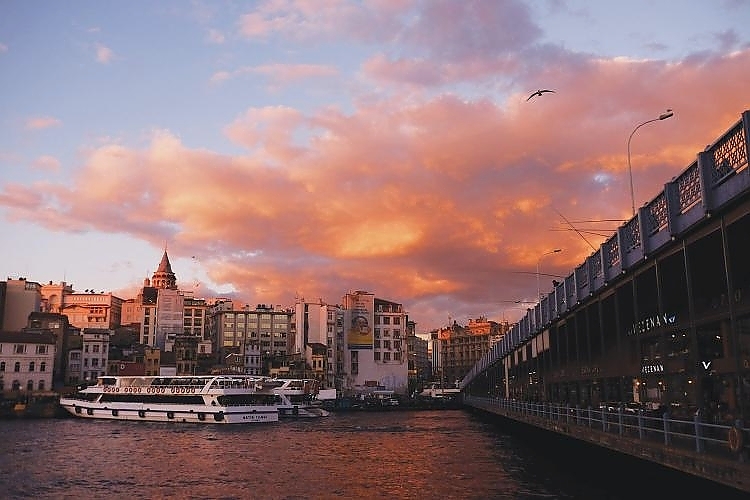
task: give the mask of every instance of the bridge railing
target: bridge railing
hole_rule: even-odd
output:
[[[660,414],[649,412],[622,404],[616,406],[606,403],[597,408],[574,406],[552,403],[538,403],[499,398],[487,398],[465,395],[464,404],[492,411],[497,410],[506,417],[547,428],[554,428],[559,426],[544,424],[563,424],[645,441],[726,459],[742,461],[747,459],[749,428],[744,428],[739,420],[730,424],[715,423],[703,421],[702,416],[697,414],[690,419],[673,417],[667,412]]]

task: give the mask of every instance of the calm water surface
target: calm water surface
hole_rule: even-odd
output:
[[[190,425],[131,422],[94,421],[81,419],[0,421],[0,498],[91,498],[262,499],[355,499],[359,498],[428,499],[628,499],[649,496],[632,490],[637,478],[621,477],[621,481],[598,483],[587,480],[585,473],[557,470],[553,464],[562,457],[548,457],[488,422],[462,411],[397,412],[333,414],[327,418],[242,426]]]

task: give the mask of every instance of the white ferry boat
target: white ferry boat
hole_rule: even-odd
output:
[[[439,399],[446,399],[458,397],[461,393],[460,389],[456,387],[444,387],[439,383],[433,383],[428,387],[426,388],[418,395],[424,398]]]
[[[265,379],[264,386],[272,388],[273,392],[281,397],[282,401],[279,405],[279,413],[280,417],[292,417],[296,418],[309,417],[319,417],[328,416],[329,412],[321,407],[321,402],[317,398],[320,388],[319,381],[314,379]]]
[[[60,405],[71,414],[78,417],[98,419],[235,424],[246,423],[276,422],[279,418],[279,407],[285,407],[289,402],[284,397],[265,387],[262,378],[244,375],[209,375],[205,376],[100,376],[96,384],[85,387],[73,395],[60,398]]]

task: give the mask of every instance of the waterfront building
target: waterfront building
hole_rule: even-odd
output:
[[[55,338],[56,342],[55,351],[56,355],[53,370],[53,384],[64,383],[64,377],[66,365],[66,351],[67,339],[72,335],[77,333],[77,329],[73,328],[69,323],[66,315],[58,313],[38,312],[34,312],[29,315],[27,327],[23,331],[34,331],[47,330],[51,331]]]
[[[227,310],[222,306],[212,310],[209,319],[209,328],[211,337],[215,339],[217,354],[224,360],[229,353],[239,354],[242,362],[245,346],[257,343],[261,353],[266,370],[270,369],[271,363],[282,363],[289,353],[288,343],[293,334],[293,310],[288,309],[276,308],[272,305],[258,304],[255,309],[251,309],[247,306],[240,310]]]
[[[81,376],[80,380],[86,382],[94,381],[100,376],[106,375],[110,338],[114,331],[109,329],[84,328],[81,332],[81,351],[80,362]]]
[[[82,380],[82,340],[80,332],[70,336],[66,339],[64,357],[65,357],[64,378],[65,385],[72,386],[79,384]]]
[[[39,331],[0,331],[0,389],[4,395],[10,393],[28,393],[50,391],[53,386],[53,370],[56,352],[56,338],[50,330],[43,330]]]
[[[178,289],[162,288],[157,288],[157,296],[156,307],[154,311],[154,317],[155,321],[154,326],[155,346],[167,351],[172,351],[176,335],[183,335],[184,329],[184,296]]]
[[[205,299],[185,296],[183,304],[183,331],[184,335],[198,337],[203,340],[208,340],[206,325],[207,325],[206,317],[209,309],[209,306]]]
[[[359,393],[364,393],[381,388],[405,395],[408,390],[408,358],[405,337],[405,330],[407,323],[407,316],[401,304],[377,298],[373,293],[362,291],[355,291],[346,294],[342,299],[346,348],[345,355],[344,390]]]
[[[414,334],[414,328],[417,326],[412,322],[408,323],[413,326],[409,328],[406,338],[407,343],[408,363],[409,390],[410,394],[421,390],[427,382],[432,381],[432,374],[431,365],[428,352],[429,341]]]
[[[75,292],[72,286],[66,282],[54,283],[50,281],[40,287],[42,297],[41,308],[42,312],[66,314],[70,324],[78,328],[115,328],[121,325],[123,300],[111,293],[97,292],[85,289],[83,293]]]
[[[342,379],[340,375],[343,371],[345,355],[344,336],[344,312],[340,305],[325,304],[321,299],[317,302],[307,302],[302,299],[298,299],[295,305],[295,334],[290,346],[290,354],[299,356],[300,362],[304,363],[303,375],[307,375],[309,369],[315,378],[323,382],[323,387],[342,389]]]
[[[490,348],[490,339],[499,335],[500,325],[496,322],[488,320],[485,316],[474,319],[469,319],[468,325],[463,326],[454,321],[450,327],[440,329],[437,334],[439,342],[440,376],[440,381],[452,387],[458,381],[462,379]]]
[[[143,354],[144,376],[158,376],[160,373],[160,367],[161,351],[157,348],[153,348],[149,346],[145,346],[143,350]],[[135,359],[139,359],[138,355]]]
[[[259,342],[251,342],[244,345],[244,361],[243,363],[244,373],[250,375],[263,375],[263,365],[261,352]]]
[[[60,307],[60,312],[68,317],[70,324],[77,328],[86,328],[113,329],[120,326],[123,299],[116,296],[111,293],[97,293],[84,291],[84,293],[66,293],[61,296],[63,301]]]
[[[199,373],[199,366],[198,362],[199,350],[199,345],[202,340],[200,336],[179,335],[175,337],[172,350],[175,356],[176,371],[178,375],[194,375]]]
[[[65,296],[74,293],[72,285],[65,282],[54,283],[50,280],[47,284],[41,285],[42,303],[42,311],[49,313],[62,313],[62,307],[65,302]]]
[[[19,331],[27,325],[29,315],[33,312],[41,312],[42,297],[40,284],[22,277],[17,279],[8,278],[3,284],[2,288],[5,293],[0,296],[3,300],[0,303],[0,318],[2,322],[0,329],[7,331]]]

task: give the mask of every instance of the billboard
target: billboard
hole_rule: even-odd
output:
[[[374,317],[374,296],[371,294],[350,294],[347,298],[349,324],[347,326],[347,339],[348,349],[372,349],[374,337],[373,331]]]

